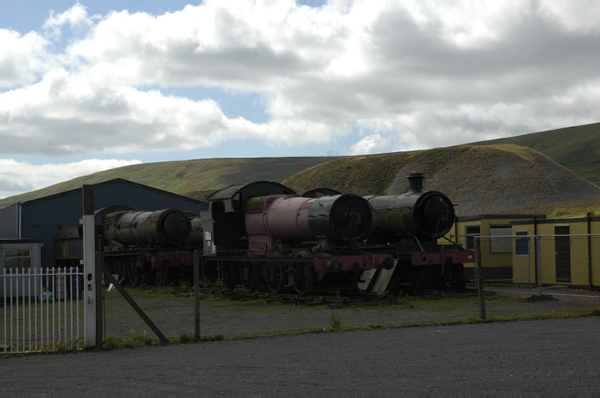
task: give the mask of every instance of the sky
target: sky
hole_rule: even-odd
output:
[[[438,1],[434,0],[366,1],[333,1],[155,0],[0,0],[0,197],[11,196],[103,170],[138,163],[226,157],[341,156],[428,149],[598,122],[600,118],[600,2],[593,0]]]

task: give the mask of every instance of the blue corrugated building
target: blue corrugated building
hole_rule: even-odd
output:
[[[33,200],[16,203],[0,211],[0,238],[19,239],[40,239],[42,243],[42,267],[54,267],[55,249],[54,241],[57,229],[62,228],[79,226],[79,220],[83,218],[82,189],[76,189],[57,194]],[[94,201],[95,209],[118,205],[125,206],[142,211],[153,211],[168,208],[174,208],[199,214],[200,211],[208,209],[206,203],[189,198],[122,179],[115,179],[94,185]],[[100,224],[102,220],[96,219],[96,225]]]

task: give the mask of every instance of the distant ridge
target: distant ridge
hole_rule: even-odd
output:
[[[579,176],[600,187],[600,123],[594,123],[585,125],[564,128],[505,138],[473,143],[470,145],[489,145],[512,144],[528,147],[544,154],[553,160],[567,168]]]
[[[328,187],[341,191],[363,194],[399,194],[405,192],[405,176],[411,171],[425,172],[425,188],[442,191],[458,204],[457,212],[461,215],[504,212],[535,213],[580,214],[600,209],[599,176],[600,154],[600,123],[591,124],[466,145],[422,151],[402,152],[374,155],[338,157],[207,159],[151,163],[122,167],[81,177],[45,188],[0,200],[0,209],[20,201],[26,201],[113,179],[120,178],[204,201],[210,193],[225,186],[263,180],[282,182],[299,191],[307,188]]]

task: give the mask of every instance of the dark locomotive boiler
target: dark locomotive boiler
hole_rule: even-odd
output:
[[[440,238],[449,232],[455,220],[454,206],[450,199],[441,192],[433,191],[423,191],[423,175],[414,173],[408,176],[409,182],[409,191],[403,195],[395,196],[379,196],[367,197],[374,211],[374,234],[387,237],[392,241],[405,237],[428,240]]]
[[[372,276],[371,283],[378,278],[389,280],[388,284],[377,283],[378,287],[385,286],[390,290],[397,290],[401,284],[410,283],[416,289],[429,285],[449,284],[458,290],[464,289],[464,263],[473,261],[473,253],[451,242],[442,245],[437,242],[450,231],[455,221],[454,205],[448,197],[439,191],[423,191],[423,174],[413,173],[408,176],[409,188],[407,193],[397,196],[378,196],[366,197],[374,210],[373,228],[365,242],[365,249],[373,252],[393,250],[396,264],[392,272]]]
[[[129,210],[112,212],[105,215],[102,220],[102,250],[104,254],[104,263],[113,275],[119,275],[123,282],[131,286],[153,284],[166,284],[172,281],[179,283],[180,279],[190,279],[193,262],[193,248],[200,246],[203,242],[197,237],[203,235],[198,216],[194,217],[177,209],[165,209],[152,212],[136,211]]]
[[[192,230],[190,218],[182,211],[175,209],[166,209],[152,212],[132,211],[121,211],[107,214],[103,220],[103,235],[105,240],[117,242],[125,246],[129,245],[146,247],[151,246],[178,246],[188,239]]]

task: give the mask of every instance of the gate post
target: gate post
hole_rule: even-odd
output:
[[[95,244],[94,196],[94,185],[83,185],[83,193],[83,256],[84,280],[84,302],[85,348],[92,348],[97,346],[97,339],[102,336],[97,336],[96,321],[97,306],[96,293],[96,272],[95,259],[96,255]]]

